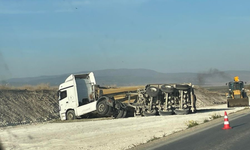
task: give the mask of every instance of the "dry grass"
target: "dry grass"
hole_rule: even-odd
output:
[[[208,119],[204,119],[203,123],[204,122],[205,123],[210,121]]]
[[[154,135],[151,139],[146,142],[147,143],[160,139],[160,137],[156,137]]]
[[[186,123],[186,124],[188,127],[189,128],[199,125],[197,122],[198,121],[190,120],[187,122]]]
[[[6,85],[0,85],[0,90],[24,90],[33,91],[48,90],[56,90],[59,88],[57,87],[51,86],[47,83],[48,84],[43,83],[42,84],[34,85],[36,86],[32,85],[25,85],[18,87]]]
[[[223,117],[219,114],[215,114],[217,113],[213,114],[210,118],[211,119],[215,119]]]

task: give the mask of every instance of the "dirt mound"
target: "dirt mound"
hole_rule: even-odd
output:
[[[20,90],[1,90],[0,93],[0,126],[5,126],[21,124],[37,122],[42,122],[50,120],[59,118],[59,111],[57,98],[56,93],[56,91],[52,90],[40,90],[36,91]]]
[[[224,103],[226,102],[226,98],[224,93],[220,93],[215,91],[210,91],[198,86],[196,86],[194,87],[195,91],[196,99],[197,99],[196,103],[196,107],[198,108],[200,107],[204,107],[213,105],[217,104]]]

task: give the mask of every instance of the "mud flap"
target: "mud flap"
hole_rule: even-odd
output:
[[[248,97],[246,98],[238,98],[234,99],[228,98],[227,101],[227,106],[230,107],[245,107],[249,106],[249,101]]]

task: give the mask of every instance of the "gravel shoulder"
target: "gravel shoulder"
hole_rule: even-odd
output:
[[[187,129],[186,123],[191,120],[195,121],[200,124],[204,122],[205,119],[209,120],[212,115],[219,115],[223,116],[225,110],[229,114],[244,109],[244,107],[231,108],[227,108],[225,104],[216,106],[203,107],[199,108],[197,113],[193,114],[183,115],[161,116],[143,117],[104,120],[99,120],[79,122],[42,123],[10,127],[4,127],[0,128],[0,138],[6,150],[11,149],[52,149],[59,150],[73,149],[78,150],[82,149],[87,150],[93,149],[100,150],[107,149],[105,150],[124,149],[128,149],[141,144],[146,143],[152,139],[167,136],[176,132]]]

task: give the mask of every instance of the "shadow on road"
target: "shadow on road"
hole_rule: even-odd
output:
[[[0,150],[4,150],[3,146],[0,140]]]
[[[243,123],[238,125],[232,126],[232,128],[236,128],[244,125],[248,123]]]
[[[221,111],[232,110],[235,108],[225,108],[221,109],[197,109],[197,113],[204,113],[216,111]]]

